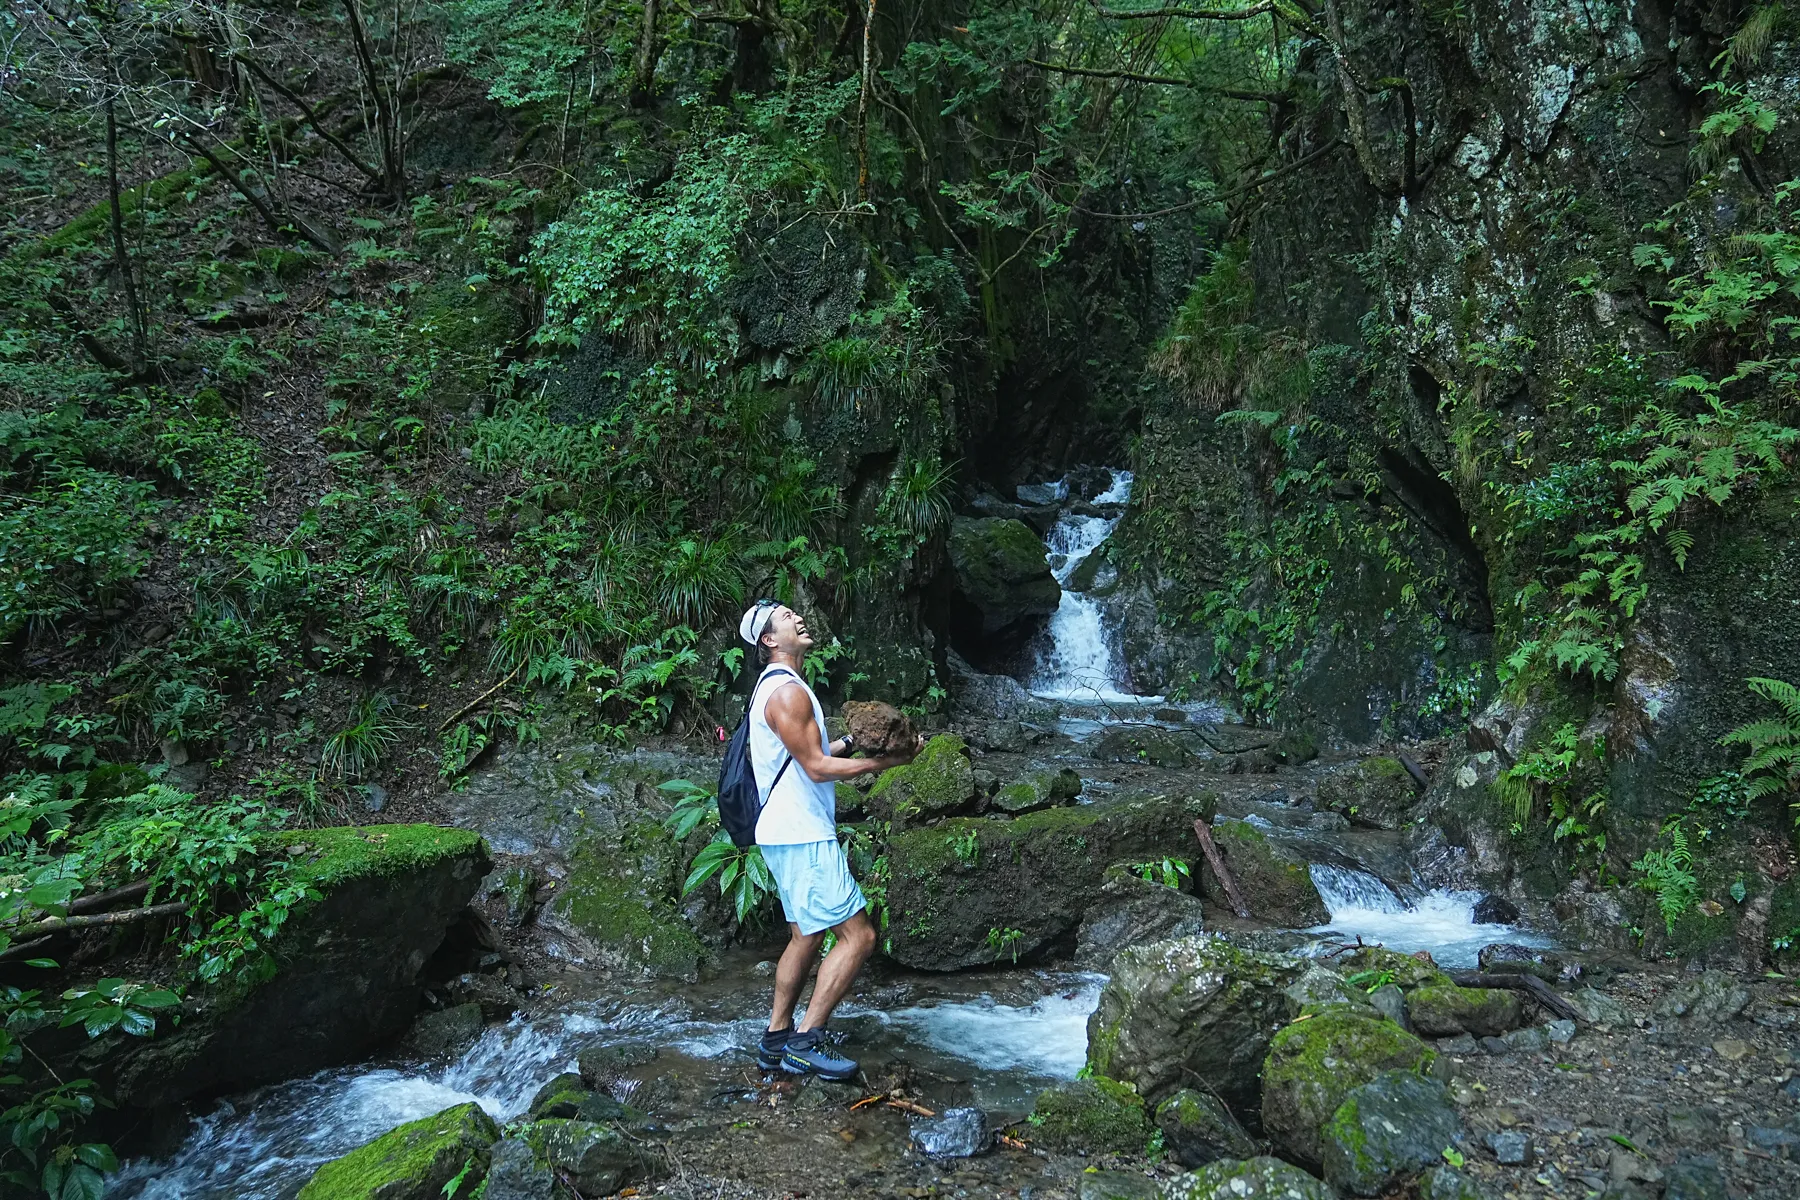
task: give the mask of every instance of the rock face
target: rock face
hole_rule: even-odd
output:
[[[1029,1123],[1033,1142],[1047,1149],[1064,1152],[1142,1154],[1152,1133],[1143,1098],[1131,1087],[1101,1075],[1096,1075],[1046,1090],[1037,1096]]]
[[[274,944],[280,973],[242,995],[218,993],[190,1006],[180,1026],[154,1041],[127,1043],[113,1061],[113,1095],[124,1105],[154,1107],[292,1077],[358,1058],[406,1030],[419,1007],[420,973],[457,914],[466,906],[490,864],[482,838],[468,831],[421,825],[342,827],[281,835],[308,862],[307,875],[322,897],[296,910]]]
[[[1077,936],[1076,965],[1088,970],[1106,971],[1118,952],[1135,945],[1196,936],[1203,932],[1203,907],[1200,899],[1154,881],[1144,880],[1117,865],[1107,871],[1100,892],[1084,916]]]
[[[1255,1156],[1257,1146],[1222,1101],[1209,1093],[1184,1088],[1162,1102],[1156,1109],[1155,1125],[1163,1135],[1165,1149],[1183,1166],[1196,1167],[1224,1159],[1241,1159]]]
[[[491,1148],[501,1135],[495,1123],[477,1104],[468,1103],[398,1127],[343,1157],[321,1166],[299,1193],[298,1200],[440,1200],[448,1183],[468,1166],[462,1185],[469,1195],[486,1179]]]
[[[865,806],[872,815],[903,825],[930,819],[968,807],[977,794],[974,771],[964,739],[957,734],[944,734],[932,738],[913,761],[884,771],[865,797]]]
[[[1324,1175],[1328,1183],[1354,1196],[1381,1196],[1399,1183],[1441,1162],[1444,1149],[1453,1147],[1463,1128],[1443,1084],[1405,1072],[1388,1072],[1351,1091],[1322,1130]]]
[[[1477,1037],[1498,1036],[1518,1028],[1523,1022],[1523,1004],[1516,993],[1506,989],[1474,989],[1448,985],[1419,987],[1407,998],[1407,1012],[1414,1030],[1426,1037],[1448,1037],[1467,1032]]]
[[[917,733],[910,718],[891,705],[880,701],[847,701],[842,705],[841,712],[856,751],[875,757],[912,752]]]
[[[1080,796],[1082,785],[1080,775],[1068,768],[1032,772],[999,786],[987,803],[990,809],[1012,815],[1017,815],[1072,802]]]
[[[1321,1165],[1324,1147],[1320,1130],[1353,1090],[1387,1071],[1421,1072],[1436,1056],[1425,1044],[1393,1023],[1359,1010],[1333,1006],[1317,1013],[1309,1020],[1289,1025],[1273,1038],[1263,1072],[1262,1116],[1265,1133],[1286,1157],[1313,1167]]]
[[[1007,628],[1027,617],[1054,613],[1061,600],[1061,589],[1049,569],[1041,536],[1023,522],[1011,519],[958,517],[952,522],[947,545],[948,556],[962,595],[979,614],[982,632],[991,634]]]
[[[1296,957],[1241,950],[1216,937],[1192,937],[1129,948],[1114,958],[1111,977],[1088,1024],[1089,1069],[1131,1084],[1148,1100],[1158,1102],[1195,1077],[1206,1081],[1235,1111],[1254,1112],[1264,1058],[1277,1031],[1299,1013],[1301,1004],[1283,991],[1301,980],[1313,965]]]
[[[1309,863],[1284,846],[1272,841],[1262,830],[1246,820],[1217,821],[1212,831],[1216,844],[1254,916],[1276,926],[1303,928],[1325,924],[1330,915],[1311,877]],[[1202,885],[1209,899],[1222,904],[1226,901],[1223,889],[1208,866],[1202,870]]]
[[[1206,812],[1207,801],[1177,797],[1157,797],[1051,809],[1010,820],[991,818],[952,818],[929,828],[908,829],[893,836],[889,845],[890,956],[904,965],[926,970],[950,970],[1027,955],[1073,933],[1100,892],[1107,864],[1151,858],[1180,843],[1192,820]]]
[[[1319,807],[1343,814],[1356,824],[1391,830],[1399,829],[1406,823],[1418,798],[1414,780],[1399,759],[1387,756],[1372,756],[1324,775],[1319,782],[1317,795]]]
[[[1242,1161],[1224,1160],[1170,1180],[1164,1187],[1164,1200],[1336,1200],[1335,1194],[1329,1186],[1296,1166],[1272,1157],[1258,1157]]]
[[[632,825],[618,838],[597,835],[580,841],[569,856],[567,879],[539,916],[539,923],[561,935],[570,956],[618,971],[636,971],[655,976],[695,980],[704,949],[675,908],[683,862],[681,848],[657,822],[645,821]]]
[[[658,1164],[637,1142],[610,1125],[582,1120],[543,1120],[531,1125],[528,1136],[534,1146],[556,1172],[566,1176],[582,1195],[610,1195],[631,1182],[649,1177],[657,1171]]]

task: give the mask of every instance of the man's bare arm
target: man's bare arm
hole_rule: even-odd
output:
[[[799,767],[815,782],[844,780],[882,771],[909,761],[911,756],[856,759],[828,756],[821,744],[811,705],[803,689],[793,684],[785,684],[772,694],[766,705],[767,720]]]

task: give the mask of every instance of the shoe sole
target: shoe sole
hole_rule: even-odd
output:
[[[766,1073],[784,1069],[784,1059],[777,1057],[772,1059],[759,1054],[757,1060],[757,1065],[760,1070]]]
[[[853,1066],[848,1072],[831,1072],[823,1070],[801,1060],[784,1057],[780,1065],[782,1070],[790,1074],[800,1075],[813,1074],[828,1081],[837,1082],[848,1081],[854,1077],[857,1069]]]

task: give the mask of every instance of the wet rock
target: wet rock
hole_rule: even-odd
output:
[[[1017,815],[1072,802],[1080,795],[1082,788],[1081,777],[1070,768],[1034,772],[1002,784],[996,790],[988,802],[991,809],[1013,815]]]
[[[1077,1200],[1161,1200],[1163,1192],[1160,1182],[1152,1177],[1120,1171],[1090,1171],[1082,1173],[1078,1185]]]
[[[879,818],[902,824],[924,821],[966,808],[976,796],[975,776],[964,739],[955,733],[932,737],[914,761],[884,771],[864,799],[868,811]]]
[[[1399,829],[1407,823],[1418,797],[1415,781],[1396,757],[1374,756],[1331,771],[1320,778],[1317,796],[1320,807],[1340,813],[1359,825],[1390,830]]]
[[[1064,1152],[1142,1154],[1152,1133],[1143,1098],[1131,1086],[1097,1074],[1039,1092],[1030,1119],[1032,1142],[1050,1150]]]
[[[1457,1141],[1463,1128],[1443,1084],[1406,1072],[1386,1072],[1350,1092],[1322,1130],[1324,1178],[1337,1188],[1355,1196],[1377,1196],[1442,1160],[1443,1151]]]
[[[1709,1108],[1694,1107],[1671,1108],[1666,1112],[1665,1121],[1670,1137],[1681,1144],[1703,1147],[1716,1144],[1722,1133],[1720,1121],[1715,1111]]]
[[[1576,1010],[1582,1020],[1597,1027],[1629,1027],[1633,1020],[1625,1008],[1609,996],[1594,988],[1590,987],[1578,990],[1565,998]]]
[[[1695,979],[1682,982],[1659,998],[1652,1008],[1653,1015],[1661,1020],[1680,1019],[1699,1024],[1716,1024],[1740,1015],[1750,1002],[1751,993],[1732,976],[1722,971],[1708,970]]]
[[[659,1165],[654,1157],[619,1130],[609,1125],[580,1120],[553,1120],[540,1120],[528,1128],[528,1137],[554,1170],[565,1174],[581,1195],[608,1195],[633,1182],[645,1179],[656,1173]]]
[[[1684,1158],[1674,1164],[1666,1173],[1663,1200],[1727,1200],[1730,1194],[1725,1176],[1712,1156],[1693,1156]]]
[[[1418,1200],[1492,1200],[1491,1194],[1468,1175],[1449,1166],[1438,1166],[1425,1172],[1420,1178],[1417,1185]]]
[[[636,1040],[617,1044],[584,1047],[578,1051],[576,1058],[579,1075],[582,1081],[590,1087],[604,1089],[625,1072],[653,1061],[660,1054],[660,1048],[654,1041]]]
[[[1261,1156],[1243,1161],[1220,1161],[1168,1181],[1163,1188],[1164,1200],[1336,1200],[1334,1191],[1326,1184],[1298,1167],[1273,1157]]]
[[[1387,1071],[1424,1072],[1435,1059],[1435,1051],[1394,1024],[1361,1010],[1334,1008],[1317,1012],[1311,1019],[1290,1024],[1272,1040],[1263,1071],[1262,1118],[1265,1133],[1284,1156],[1310,1167],[1322,1163],[1321,1129],[1351,1091]]]
[[[989,675],[978,672],[953,650],[948,652],[952,715],[960,721],[1041,724],[1055,720],[1055,707],[1031,695],[1017,680],[1005,675]]]
[[[1179,1164],[1192,1168],[1223,1159],[1241,1159],[1255,1156],[1256,1145],[1222,1101],[1210,1093],[1184,1088],[1162,1102],[1155,1111],[1155,1125],[1162,1134],[1164,1147]]]
[[[492,1149],[483,1200],[555,1200],[557,1193],[555,1177],[548,1162],[540,1157],[527,1140],[517,1137],[508,1137],[496,1143]]]
[[[1203,931],[1203,905],[1197,897],[1137,876],[1117,865],[1107,871],[1100,892],[1084,915],[1077,935],[1076,965],[1087,970],[1105,971],[1119,951],[1134,945],[1198,935]]]
[[[1518,907],[1499,895],[1487,893],[1474,906],[1472,912],[1472,921],[1476,924],[1495,924],[1508,925],[1515,924],[1521,918]]]
[[[1251,822],[1243,820],[1216,821],[1212,833],[1223,860],[1255,916],[1271,924],[1299,929],[1326,923],[1330,915],[1312,879],[1308,862],[1286,847],[1275,842]],[[1202,886],[1209,899],[1225,904],[1225,893],[1209,867],[1202,869]]]
[[[1498,1036],[1519,1027],[1523,1020],[1523,1005],[1518,995],[1508,989],[1468,988],[1447,984],[1416,989],[1408,998],[1408,1009],[1414,1031],[1426,1037],[1445,1037],[1465,1033],[1477,1036]]]
[[[1467,1056],[1481,1051],[1481,1046],[1473,1036],[1465,1034],[1460,1036],[1442,1039],[1435,1044],[1440,1055]]]
[[[933,827],[906,829],[889,840],[889,956],[904,965],[925,970],[948,970],[1023,957],[1074,932],[1102,889],[1108,864],[1143,860],[1190,835],[1192,821],[1210,811],[1209,798],[1152,797],[1055,808],[1016,818],[950,818]]]
[[[1088,1024],[1088,1064],[1092,1071],[1134,1084],[1140,1094],[1154,1102],[1164,1098],[1193,1078],[1202,1079],[1237,1111],[1254,1111],[1265,1054],[1276,1032],[1300,1012],[1300,1004],[1283,992],[1316,965],[1294,956],[1244,951],[1217,937],[1193,937],[1129,948],[1114,958],[1111,977]]]
[[[1478,964],[1483,971],[1493,973],[1516,973],[1531,974],[1552,983],[1557,982],[1562,976],[1563,961],[1553,953],[1509,943],[1497,943],[1482,948],[1478,955]]]
[[[1549,1041],[1552,1046],[1565,1046],[1573,1040],[1579,1030],[1574,1020],[1564,1019],[1559,1019],[1544,1023],[1542,1027]]]
[[[423,1014],[417,1019],[401,1044],[403,1051],[428,1058],[445,1059],[457,1057],[477,1040],[484,1026],[484,1017],[480,1003],[466,1003]]]
[[[491,887],[492,892],[504,897],[508,924],[516,928],[528,922],[537,909],[536,892],[541,882],[530,865],[520,864],[508,868],[501,872]]]
[[[1531,1026],[1502,1035],[1499,1039],[1511,1052],[1530,1053],[1541,1053],[1549,1049],[1551,1042],[1548,1030],[1543,1026]]]
[[[910,718],[891,705],[880,701],[846,701],[840,710],[856,751],[871,757],[878,757],[911,753],[916,744],[917,732]]]
[[[922,1153],[933,1158],[957,1158],[968,1157],[984,1152],[992,1142],[986,1115],[980,1108],[962,1107],[947,1110],[936,1118],[915,1123],[910,1130],[910,1140]]]
[[[502,1021],[516,1012],[519,996],[499,975],[469,971],[452,979],[444,987],[454,1006],[477,1005],[485,1021]]]
[[[992,635],[1030,616],[1048,616],[1059,607],[1062,592],[1048,566],[1041,535],[1024,523],[1014,519],[956,517],[952,522],[947,544],[947,555],[961,593],[980,615],[982,632]]]
[[[486,1177],[492,1145],[501,1138],[497,1125],[476,1103],[466,1103],[400,1126],[342,1157],[322,1165],[300,1191],[298,1200],[439,1200],[448,1182],[469,1165],[470,1171],[463,1181],[472,1190]]]
[[[1531,1164],[1535,1158],[1535,1147],[1529,1134],[1517,1129],[1506,1129],[1489,1134],[1485,1140],[1497,1162],[1506,1166],[1522,1166]]]
[[[1183,736],[1167,731],[1134,727],[1112,726],[1087,745],[1087,756],[1098,762],[1110,763],[1143,764],[1172,769],[1186,768],[1195,761],[1195,755]]]
[[[563,1073],[544,1084],[534,1096],[528,1107],[529,1116],[535,1120],[555,1118],[597,1122],[641,1119],[644,1114],[622,1104],[610,1096],[597,1093],[586,1085],[583,1076],[575,1073]]]
[[[644,820],[629,826],[618,838],[594,837],[583,839],[570,856],[568,874],[552,901],[540,912],[538,923],[568,938],[580,959],[617,971],[694,981],[705,950],[681,917],[675,905],[684,864],[681,848],[659,823]]]
[[[1414,1031],[1408,1015],[1405,996],[1399,987],[1389,983],[1368,993],[1369,1004],[1379,1013],[1409,1031]]]

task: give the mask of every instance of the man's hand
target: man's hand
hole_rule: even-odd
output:
[[[923,748],[925,741],[923,735],[916,735],[914,743],[910,750],[902,754],[884,756],[879,758],[864,760],[877,765],[873,768],[875,772],[884,771],[896,766],[905,765],[911,762]]]

